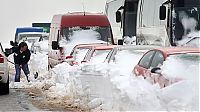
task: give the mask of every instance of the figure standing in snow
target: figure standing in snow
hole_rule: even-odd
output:
[[[28,48],[27,44],[25,42],[21,42],[17,48],[13,50],[14,56],[15,68],[16,72],[15,77],[15,82],[20,82],[20,79],[21,69],[23,70],[25,75],[26,75],[27,81],[30,82],[30,81],[28,77],[30,73],[29,69],[28,64],[27,64],[30,59],[31,54],[29,49]]]

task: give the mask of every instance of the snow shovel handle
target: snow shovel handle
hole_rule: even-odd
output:
[[[7,61],[14,65],[15,65],[15,63],[10,61],[7,59]]]

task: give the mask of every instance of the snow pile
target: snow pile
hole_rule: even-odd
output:
[[[44,40],[39,42],[38,42],[33,45],[36,47],[38,47],[38,51],[44,53],[46,53],[47,55],[48,51],[48,40]]]
[[[144,51],[133,52],[130,50],[125,50],[121,51],[118,51],[118,52],[115,56],[116,69],[117,67],[119,71],[120,70],[119,72],[122,74],[130,74],[128,73],[132,72],[133,69],[136,64],[138,63],[144,52]]]
[[[161,105],[157,95],[158,95],[159,91],[159,87],[160,86],[156,85],[153,86],[141,77],[136,77],[130,76],[133,74],[128,74],[125,76],[119,76],[119,74],[117,74],[111,78],[112,83],[115,85],[119,92],[118,93],[114,93],[116,94],[114,100],[118,99],[119,100],[115,101],[114,103],[114,110],[119,110],[126,111],[130,110],[139,111],[145,111],[149,110],[151,111],[160,110],[164,110],[162,109],[161,109]],[[115,103],[116,101],[119,105],[115,104]]]
[[[118,89],[123,89],[123,85],[126,85],[128,81],[130,75],[129,75],[133,69],[133,67],[137,64],[143,53],[133,52],[128,50],[124,50],[122,51],[118,51],[117,55],[115,57],[115,61],[110,63],[106,63],[99,62],[99,60],[102,60],[102,57],[106,58],[106,55],[102,54],[96,57],[94,56],[90,62],[86,64],[81,65],[82,67],[81,69],[83,73],[80,74],[89,74],[85,76],[83,76],[79,79],[82,81],[82,86],[86,85],[85,82],[89,82],[88,83],[87,89],[88,87],[90,89],[90,93],[89,93],[92,99],[101,99],[102,103],[101,105],[97,106],[97,108],[95,108],[95,111],[102,110],[100,109],[107,110],[130,110],[131,108],[132,107],[127,107],[127,104],[128,100],[124,101],[126,98],[128,99],[128,97],[121,95],[121,94]],[[126,97],[122,102],[121,100],[125,97]]]
[[[167,108],[170,110],[198,110],[199,106],[199,100],[198,102],[199,96],[199,70],[200,60],[199,55],[195,55],[197,56],[185,57],[177,57],[173,56],[168,58],[164,63],[162,67],[162,74],[169,79],[171,79],[178,78],[182,80],[183,81],[181,81],[163,89],[162,90],[162,99],[166,104]]]
[[[31,54],[30,63],[29,61],[30,67],[30,71],[35,72],[40,72],[38,73],[43,74],[43,71],[47,71],[48,69],[48,55],[47,55],[44,53],[39,53],[39,52],[36,54]]]
[[[121,73],[117,72],[113,72],[110,76],[111,81],[116,87],[116,88],[120,90],[117,92],[113,92],[115,98],[114,98],[118,104],[114,104],[113,108],[114,107],[118,110],[143,110],[141,111],[149,110],[153,111],[158,110],[164,110],[175,111],[179,110],[191,111],[198,110],[199,106],[198,100],[199,98],[199,91],[198,93],[199,87],[199,66],[200,62],[198,56],[197,61],[195,57],[194,60],[182,60],[175,58],[171,58],[167,59],[167,60],[162,67],[163,72],[162,70],[163,75],[169,78],[172,78],[177,77],[183,79],[183,80],[166,87],[162,89],[161,90],[158,84],[156,84],[152,85],[141,77],[135,77],[130,73],[131,74],[122,75]],[[176,70],[181,70],[179,71]]]
[[[123,41],[125,45],[136,45],[136,36],[128,37],[130,36],[125,36]]]
[[[196,54],[184,54],[176,55],[168,57],[166,61],[164,62],[162,68],[161,66],[162,72],[162,74],[166,77],[170,79],[171,78],[177,78],[191,80],[198,79],[199,73],[200,56],[197,52]],[[171,65],[176,65],[176,67],[175,67]]]

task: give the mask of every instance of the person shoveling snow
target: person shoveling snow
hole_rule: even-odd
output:
[[[20,82],[21,69],[22,69],[25,75],[28,82],[30,82],[29,76],[30,78],[30,73],[28,65],[28,63],[30,59],[31,54],[29,49],[28,48],[27,44],[24,42],[22,42],[18,45],[20,46],[15,46],[11,48],[14,58],[14,63],[10,61],[7,61],[15,65],[15,82]],[[34,73],[34,75],[35,80],[38,76],[38,74],[37,71],[35,75]]]

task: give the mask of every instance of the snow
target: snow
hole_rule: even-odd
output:
[[[74,47],[74,46],[78,44],[82,44],[97,43],[105,43],[105,41],[99,40],[98,39],[98,38],[100,35],[98,32],[94,31],[92,29],[90,30],[81,30],[75,31],[72,33],[74,34],[69,37],[70,41],[68,41],[64,39],[63,38],[60,42],[60,46],[64,48],[65,53],[63,53],[67,56],[68,56]]]
[[[177,77],[181,79],[184,79],[162,89],[161,90],[158,84],[153,85],[146,80],[142,77],[135,77],[132,71],[134,67],[138,62],[142,55],[143,54],[137,53],[133,53],[130,51],[122,50],[116,54],[114,62],[107,63],[102,61],[105,59],[107,53],[99,55],[91,60],[91,62],[87,64],[76,65],[72,66],[65,62],[57,65],[52,69],[48,70],[48,55],[43,52],[39,52],[31,55],[31,59],[29,65],[31,72],[30,77],[32,82],[28,83],[25,77],[22,73],[21,82],[14,82],[14,71],[10,77],[11,79],[10,88],[38,88],[43,91],[44,94],[53,101],[55,99],[62,99],[63,97],[67,97],[72,101],[72,105],[77,105],[83,108],[94,111],[155,111],[198,111],[199,106],[198,97],[199,99],[199,94],[198,90],[199,86],[199,55],[193,59],[198,59],[198,61],[192,61],[193,58],[187,58],[188,60],[180,60],[185,58],[169,57],[164,63],[161,71],[166,77],[171,78]],[[80,42],[100,42],[94,39],[89,36],[94,36],[98,33],[89,30],[87,31],[80,31],[75,33],[73,38],[67,45],[74,45]],[[33,74],[37,71],[39,75],[37,79],[34,79]],[[89,72],[83,70],[84,66],[90,66]],[[80,51],[81,55],[84,51]],[[12,69],[13,69],[13,65],[10,65]],[[82,36],[86,37],[83,40]],[[63,45],[66,45],[64,42]]]
[[[163,71],[162,69],[162,74],[166,77],[170,78],[174,78],[177,77],[183,79],[198,79],[199,73],[199,68],[200,60],[199,56],[200,56],[197,52],[195,55],[195,53],[193,54],[187,54],[173,55],[167,58],[167,59],[164,63],[162,67]],[[175,67],[172,65],[176,65],[176,67]],[[178,69],[179,71],[176,70]]]
[[[200,46],[200,42],[199,39],[196,39],[195,43],[191,43],[191,45],[188,43],[186,42],[188,42],[194,38],[198,38],[196,37],[200,38],[200,31],[193,31],[195,32],[191,32],[185,36],[183,36],[183,39],[179,41],[177,41],[178,46],[188,46],[199,47]]]
[[[179,20],[182,24],[184,29],[184,35],[186,35],[188,30],[190,30],[190,32],[194,32],[196,29],[198,23],[196,19],[192,17],[190,17],[185,13],[187,12],[181,11],[180,10],[178,17],[179,15]]]
[[[124,45],[136,45],[136,36],[131,37],[127,36],[125,36],[124,39]]]
[[[34,47],[37,47],[35,48],[37,52],[48,53],[48,40],[44,40],[36,43],[34,43]]]
[[[81,64],[81,60],[82,62],[84,58],[85,57],[87,52],[88,52],[89,49],[78,49],[74,52],[78,52],[77,53],[75,57],[75,61],[79,64]]]

